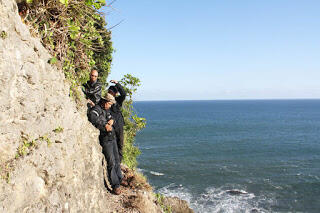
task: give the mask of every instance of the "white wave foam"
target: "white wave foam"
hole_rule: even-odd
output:
[[[165,174],[162,173],[151,171],[150,170],[150,174],[157,176],[163,176]]]
[[[193,197],[192,196],[188,189],[186,189],[181,185],[177,185],[172,183],[172,184],[169,185],[158,190],[158,192],[167,196],[173,197],[177,197],[188,202],[190,204]]]
[[[217,212],[221,213],[224,212],[229,213],[236,212],[260,212],[258,213],[267,212],[271,212],[260,206],[271,206],[273,201],[262,196],[257,196],[242,189],[232,189],[225,187],[216,188],[212,187],[206,189],[205,192],[199,195],[194,195],[187,189],[180,185],[171,184],[157,191],[167,196],[178,197],[182,199],[187,201],[195,212],[204,213],[213,213]]]
[[[137,171],[143,174],[148,173],[149,173],[156,176],[162,176],[165,174],[163,173],[153,171],[149,171],[144,169],[137,168]]]

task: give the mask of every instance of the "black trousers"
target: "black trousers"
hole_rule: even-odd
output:
[[[111,185],[113,189],[119,187],[122,179],[123,177],[120,166],[120,162],[118,150],[116,142],[116,140],[110,140],[107,136],[105,137],[99,137],[100,141],[100,143],[103,149],[103,153],[106,159],[107,163],[108,178]]]
[[[121,126],[119,127],[115,130],[116,135],[116,139],[117,143],[119,156],[120,160],[120,164],[123,158],[123,153],[124,137],[124,132],[123,125],[119,125]]]

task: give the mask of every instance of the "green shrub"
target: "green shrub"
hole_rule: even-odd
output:
[[[120,82],[124,87],[128,95],[127,100],[123,103],[122,112],[125,121],[124,132],[124,139],[125,137],[124,146],[124,151],[123,162],[129,167],[133,169],[137,166],[137,156],[141,153],[139,149],[135,145],[135,137],[137,132],[142,129],[146,126],[146,119],[144,118],[138,117],[133,107],[133,95],[137,90],[140,85],[140,80],[137,78],[129,74],[127,74],[122,78]]]
[[[57,127],[57,128],[53,130],[53,132],[58,133],[60,133],[64,131],[64,128],[60,126]]]
[[[171,206],[165,205],[164,202],[164,197],[165,199],[164,195],[163,195],[159,193],[155,193],[157,194],[153,194],[155,195],[157,204],[160,205],[160,206],[164,212],[165,213],[171,213],[172,211]]]
[[[24,156],[30,153],[33,148],[37,146],[36,140],[38,139],[29,139],[31,138],[27,135],[22,134],[21,136],[21,140],[22,142],[19,146],[17,150],[16,156],[15,157],[17,158],[21,156]]]
[[[8,35],[6,31],[1,31],[0,36],[2,39],[6,39]]]
[[[29,12],[25,22],[32,27],[31,32],[34,35],[40,37],[42,43],[51,54],[53,56],[49,61],[50,64],[59,64],[64,72],[66,77],[71,82],[70,94],[76,101],[81,100],[82,95],[76,88],[86,82],[89,78],[89,73],[94,66],[97,67],[101,82],[105,83],[107,77],[110,72],[113,51],[111,39],[111,32],[107,30],[105,19],[98,10],[105,4],[105,0],[34,0],[29,2]]]

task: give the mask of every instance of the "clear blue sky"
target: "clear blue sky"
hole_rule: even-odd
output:
[[[294,98],[320,98],[320,1],[303,0],[202,0],[198,1],[168,0],[157,1],[153,0],[116,0],[111,8],[104,8],[109,28],[124,19],[120,25],[112,29],[112,35],[113,45],[116,50],[113,61],[112,72],[109,79],[120,79],[125,73],[130,73],[139,78],[142,82],[135,100],[204,100],[227,99],[261,99]]]

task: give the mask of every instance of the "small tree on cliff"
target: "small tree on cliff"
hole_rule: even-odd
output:
[[[124,157],[123,159],[125,164],[134,169],[137,165],[137,157],[140,153],[140,150],[135,145],[135,137],[137,132],[142,129],[146,126],[146,119],[138,116],[133,106],[133,95],[137,90],[137,89],[141,84],[140,80],[136,77],[132,76],[131,74],[127,74],[122,78],[120,82],[124,87],[128,95],[127,99],[124,103],[122,108],[122,112],[125,120],[124,133],[125,142],[124,143]]]

